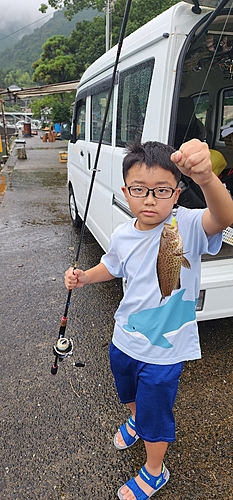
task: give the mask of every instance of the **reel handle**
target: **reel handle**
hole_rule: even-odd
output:
[[[81,361],[76,361],[78,362],[74,362],[73,365],[76,367],[85,367],[85,363]]]

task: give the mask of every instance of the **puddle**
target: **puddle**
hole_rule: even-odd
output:
[[[20,189],[30,188],[43,187],[51,189],[57,187],[57,188],[66,186],[67,180],[67,170],[63,168],[57,169],[59,170],[51,169],[31,171],[25,171],[15,170],[14,173],[12,187],[15,189]]]

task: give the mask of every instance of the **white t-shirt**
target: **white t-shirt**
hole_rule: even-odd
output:
[[[214,255],[221,249],[222,237],[221,233],[207,238],[202,226],[202,217],[205,209],[187,209],[179,206],[176,217],[183,242],[183,250],[191,265],[191,269],[182,267],[180,277],[181,288],[172,292],[171,296],[167,297],[161,301],[161,294],[158,282],[156,265],[161,233],[165,222],[171,223],[172,215],[154,229],[143,231],[135,229],[135,218],[118,227],[112,234],[109,251],[100,260],[114,277],[125,277],[127,281],[126,291],[115,315],[115,325],[113,337],[113,344],[125,353],[135,359],[149,363],[166,365],[188,360],[201,358],[199,338],[196,318],[195,307],[199,294],[201,267],[201,255],[208,253]]]

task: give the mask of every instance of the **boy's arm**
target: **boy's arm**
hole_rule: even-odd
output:
[[[171,159],[177,166],[184,175],[188,176],[201,187],[208,207],[206,211],[204,212],[202,221],[203,227],[207,235],[210,236],[218,233],[233,223],[233,200],[225,187],[213,172],[209,149],[207,144],[199,141],[198,139],[194,139],[181,145],[180,149],[171,155]]]
[[[114,279],[114,276],[111,275],[107,269],[104,264],[100,263],[98,265],[85,271],[78,269],[70,268],[66,271],[65,276],[65,284],[68,290],[71,290],[75,288],[80,288],[87,284],[89,284],[106,281]]]

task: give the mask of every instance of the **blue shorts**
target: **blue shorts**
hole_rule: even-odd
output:
[[[148,442],[171,442],[175,441],[175,421],[173,413],[173,408],[178,390],[179,380],[183,366],[183,362],[171,365],[162,365],[150,364],[136,360],[121,351],[111,343],[110,348],[110,362],[115,381],[115,383],[120,400],[124,404],[136,402],[136,430],[138,435],[144,440]]]

